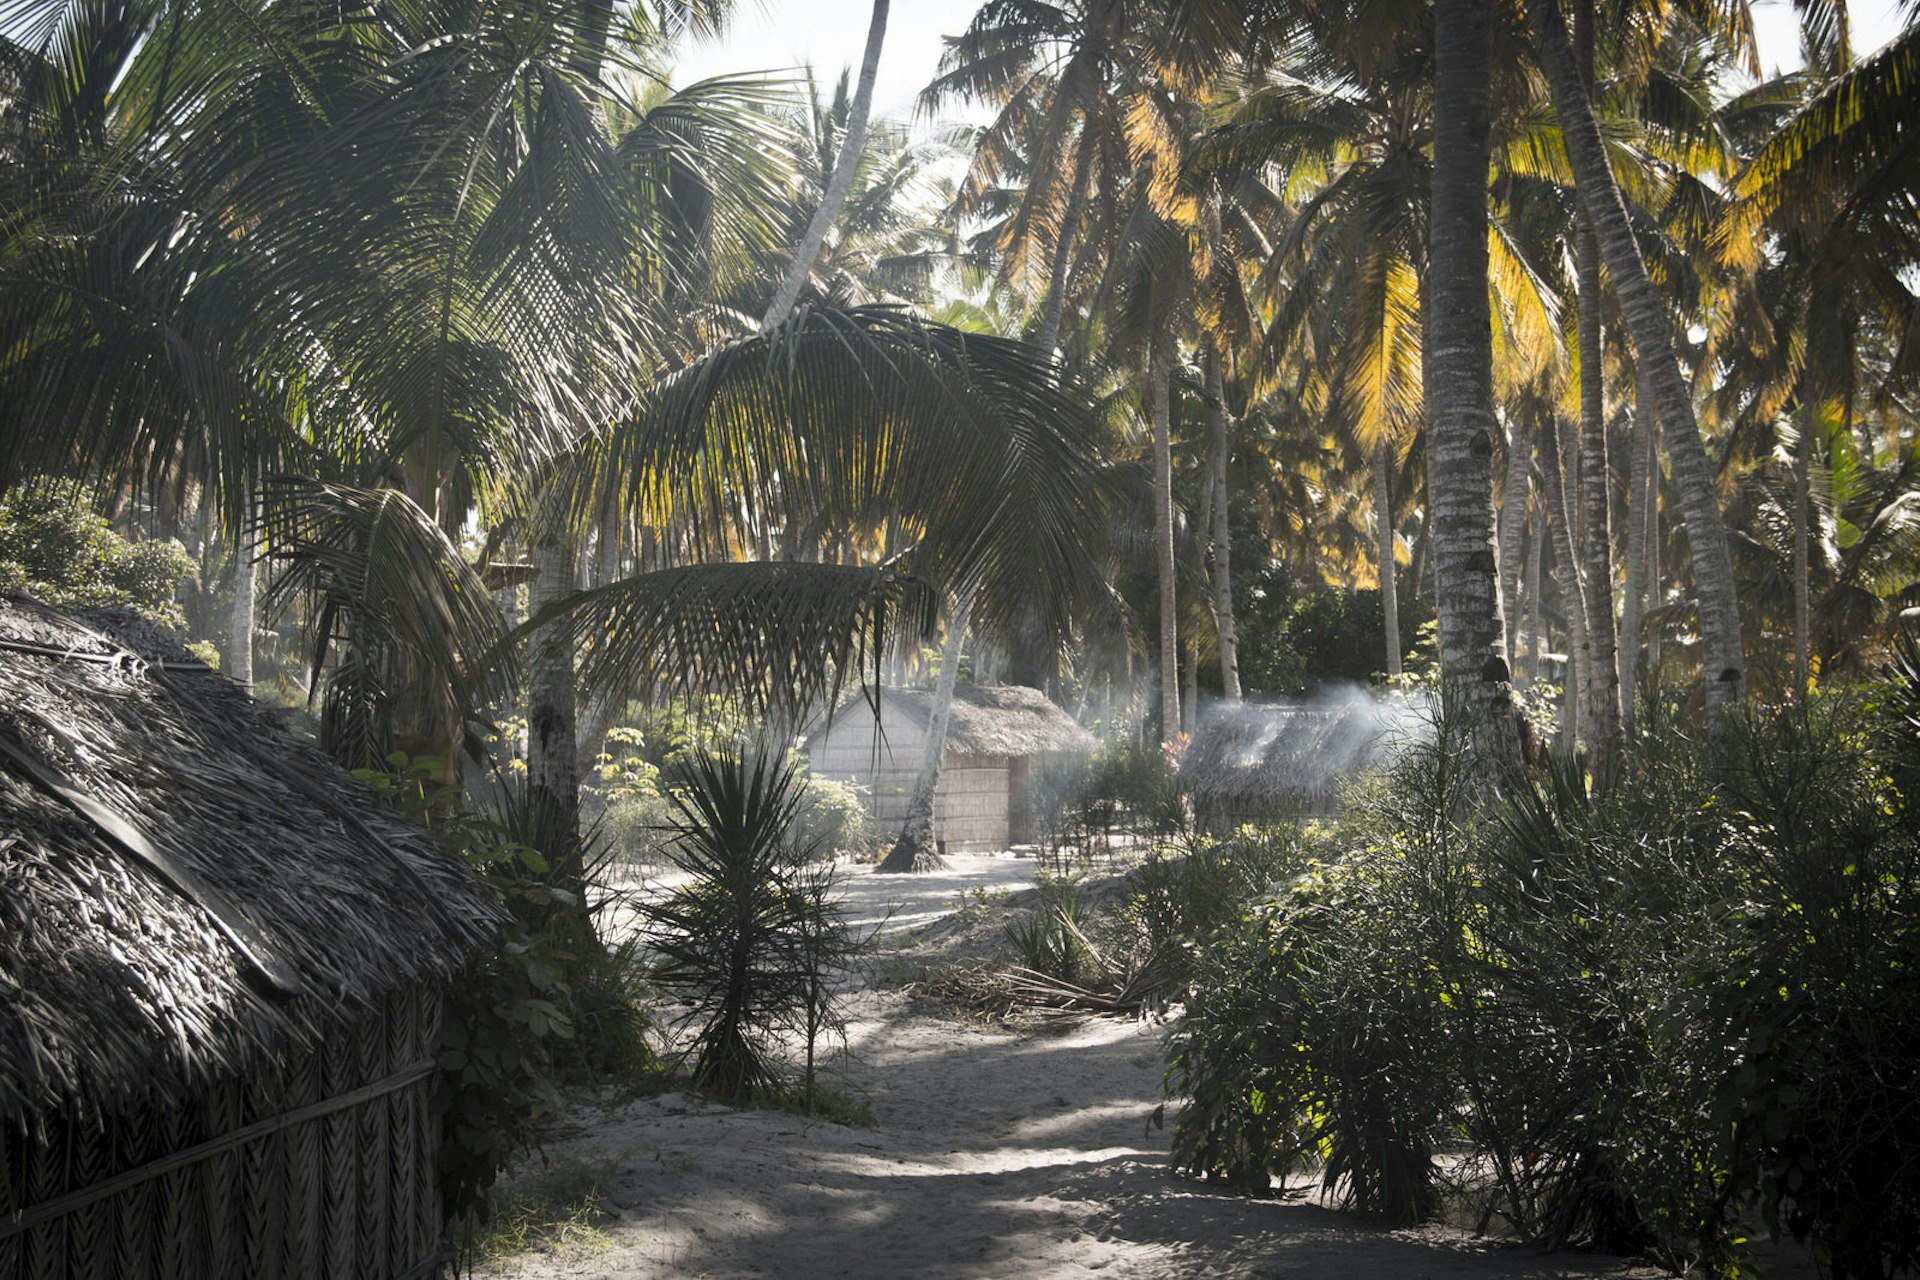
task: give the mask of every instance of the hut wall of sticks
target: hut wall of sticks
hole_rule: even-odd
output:
[[[239,689],[126,615],[68,616],[16,597],[0,597],[0,1280],[91,1280],[108,1277],[431,1277],[443,1266],[434,1087],[447,979],[501,922],[500,904],[457,858],[373,803],[359,783],[286,733]]]
[[[1220,704],[1207,715],[1180,762],[1180,784],[1193,800],[1196,817],[1206,829],[1222,835],[1244,824],[1307,818],[1332,818],[1341,812],[1343,783],[1367,769],[1386,763],[1396,749],[1432,728],[1425,706],[1393,696],[1378,699],[1358,689],[1308,702]]]

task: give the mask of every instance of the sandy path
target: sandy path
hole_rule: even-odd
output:
[[[564,1256],[529,1254],[478,1273],[498,1277],[1206,1277],[1540,1277],[1657,1274],[1611,1262],[1507,1248],[1438,1228],[1392,1232],[1314,1205],[1223,1196],[1168,1173],[1167,1136],[1146,1126],[1162,1095],[1159,1029],[1107,1020],[1024,1036],[939,1016],[893,992],[868,990],[852,998],[851,1054],[836,1084],[868,1100],[878,1126],[853,1129],[779,1113],[734,1111],[673,1095],[577,1116],[578,1136],[548,1146],[548,1156],[597,1169],[605,1207],[618,1218],[604,1228],[609,1245]],[[1011,873],[990,864],[959,882],[991,883]],[[869,906],[879,886],[859,885],[854,899]]]

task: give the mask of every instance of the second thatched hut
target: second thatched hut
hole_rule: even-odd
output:
[[[1097,744],[1093,736],[1038,689],[1021,686],[958,686],[946,737],[942,776],[935,804],[935,837],[949,851],[999,851],[1034,840],[1030,784],[1037,770],[1075,756],[1085,757]],[[806,744],[814,774],[858,784],[866,790],[875,820],[883,832],[896,832],[903,822],[923,756],[934,696],[929,690],[885,690],[880,697],[878,722],[869,704],[857,698],[828,723],[813,726]]]
[[[1341,695],[1283,703],[1221,704],[1208,713],[1178,766],[1181,789],[1192,798],[1197,820],[1210,831],[1225,832],[1247,823],[1336,816],[1342,808],[1342,786],[1366,770],[1386,763],[1394,752],[1431,728],[1424,708],[1395,696],[1378,699],[1360,690]]]

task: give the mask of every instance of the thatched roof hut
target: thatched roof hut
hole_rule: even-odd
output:
[[[1090,753],[1097,740],[1040,690],[1019,685],[957,686],[946,737],[943,773],[935,805],[935,838],[952,850],[997,850],[1031,841],[1031,805],[1027,790],[1030,767],[1036,762]],[[823,776],[854,781],[866,789],[876,821],[883,830],[896,831],[905,818],[907,805],[919,771],[935,695],[931,691],[886,689],[880,697],[880,733],[867,702],[856,700],[841,710],[831,723],[814,725],[807,738],[812,771]]]
[[[0,1278],[173,1274],[198,1277],[435,1275],[441,1261],[433,1084],[445,979],[500,922],[501,906],[456,857],[369,801],[364,789],[314,749],[297,743],[243,692],[149,630],[112,616],[85,622],[18,598],[0,598]]]
[[[961,755],[1000,757],[1031,756],[1049,752],[1090,752],[1097,744],[1096,738],[1038,689],[1014,685],[957,685],[947,733],[947,749]],[[930,721],[934,694],[923,690],[904,690],[887,693],[886,700],[897,701],[903,714],[924,732]]]
[[[1214,830],[1229,829],[1242,823],[1286,818],[1335,816],[1340,810],[1340,783],[1382,763],[1424,725],[1421,713],[1402,702],[1380,700],[1358,693],[1348,698],[1276,704],[1221,704],[1211,711],[1183,755],[1179,769],[1181,787],[1193,797],[1197,817]]]

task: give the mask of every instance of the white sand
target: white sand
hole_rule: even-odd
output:
[[[602,1205],[618,1218],[604,1227],[607,1246],[523,1255],[478,1272],[488,1277],[1168,1277],[1489,1277],[1654,1276],[1612,1260],[1553,1255],[1482,1241],[1440,1227],[1393,1231],[1302,1201],[1255,1201],[1219,1193],[1169,1173],[1168,1134],[1147,1129],[1162,1094],[1160,1027],[1094,1020],[1023,1035],[937,1013],[892,991],[866,989],[850,997],[850,1061],[836,1068],[834,1084],[868,1101],[878,1126],[854,1129],[774,1112],[735,1111],[675,1095],[575,1115],[574,1136],[548,1145],[547,1156],[601,1170]],[[1006,858],[960,857],[951,872],[932,877],[880,877],[861,867],[845,871],[850,915],[871,920],[892,905],[896,925],[947,910],[967,887],[1028,884],[1033,863]]]

